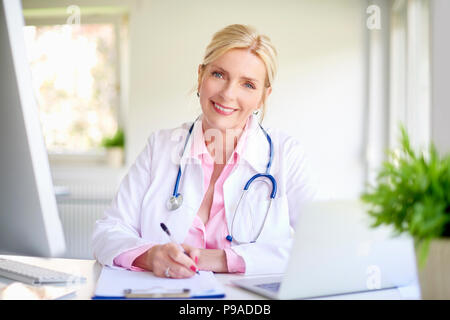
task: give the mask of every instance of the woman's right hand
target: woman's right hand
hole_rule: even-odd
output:
[[[193,260],[198,254],[195,248],[184,245],[185,250],[190,256],[186,255],[181,249],[179,245],[171,243],[160,245],[155,245],[134,260],[133,265],[153,272],[157,277],[166,277],[166,270],[168,269],[169,276],[176,279],[192,277],[198,269],[196,264]]]

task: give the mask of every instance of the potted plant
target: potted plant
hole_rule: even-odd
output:
[[[108,164],[113,167],[117,168],[122,166],[124,161],[124,153],[125,137],[123,129],[119,128],[114,135],[115,136],[103,138],[102,143],[101,141],[101,146],[107,149],[108,157]]]
[[[384,162],[377,176],[375,185],[370,187],[361,195],[361,200],[369,205],[368,214],[375,218],[372,228],[384,224],[393,226],[396,234],[408,233],[414,238],[422,299],[450,299],[450,155],[440,157],[433,143],[426,152],[416,152],[412,149],[408,135],[405,128],[401,126],[400,150],[396,151],[392,150],[388,151],[388,160]]]

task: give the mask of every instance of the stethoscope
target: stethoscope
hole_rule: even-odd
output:
[[[259,124],[266,137],[270,147],[269,156],[269,160],[267,164],[265,173],[259,173],[250,178],[245,185],[242,193],[234,212],[231,227],[231,234],[226,235],[226,239],[230,242],[234,241],[238,244],[247,243],[254,243],[259,237],[265,225],[272,202],[276,195],[277,189],[277,184],[275,178],[270,173],[270,169],[272,164],[273,154],[273,145],[270,136],[263,127]],[[240,241],[233,235],[233,230],[236,213],[242,200],[247,194],[249,188],[253,181],[258,178],[266,178],[270,180],[272,185],[272,190],[270,196],[269,204],[262,224],[254,239],[248,242]],[[183,196],[178,191],[179,183],[181,179],[182,172],[180,163],[172,196],[168,200],[166,205],[168,210],[173,211],[181,207],[183,200]],[[184,146],[182,155],[184,154],[187,144],[192,132],[195,123],[199,117],[198,117],[190,127]]]

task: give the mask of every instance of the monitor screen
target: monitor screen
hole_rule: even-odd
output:
[[[65,241],[61,222],[59,218],[51,176],[49,163],[39,119],[37,106],[32,87],[31,73],[27,59],[23,29],[24,25],[24,20],[20,1],[0,0],[0,148],[0,254],[16,254],[49,257],[62,256],[65,251]]]

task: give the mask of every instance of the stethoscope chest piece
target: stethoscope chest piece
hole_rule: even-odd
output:
[[[176,210],[181,207],[181,206],[183,202],[183,197],[182,195],[178,193],[176,196],[171,196],[167,201],[166,206],[169,211],[173,211]]]

